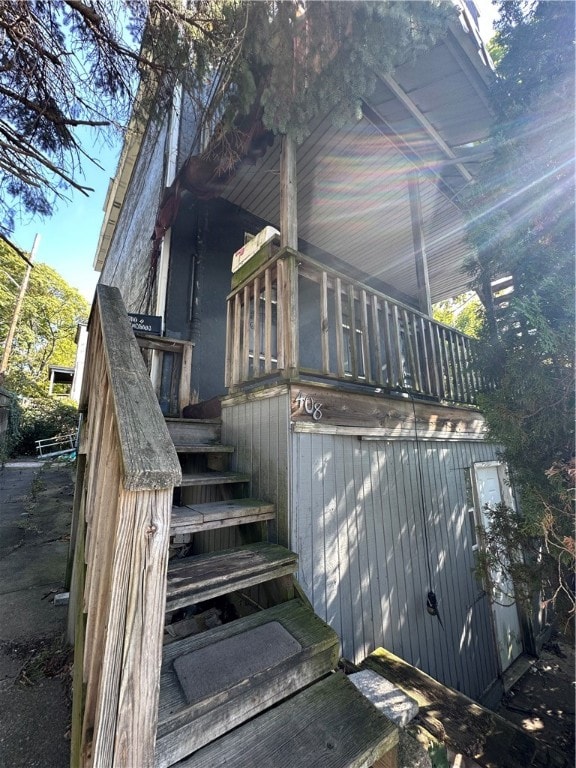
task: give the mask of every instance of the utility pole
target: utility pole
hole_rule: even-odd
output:
[[[33,266],[32,262],[36,252],[40,239],[40,235],[36,234],[31,251],[27,260],[27,268],[21,285],[20,290],[9,331],[6,340],[1,364],[0,365],[0,381],[7,371],[9,358],[17,325],[21,311],[31,272]]]

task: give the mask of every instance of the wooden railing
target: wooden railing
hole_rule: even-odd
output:
[[[379,292],[290,249],[282,249],[233,291],[228,296],[226,382],[231,391],[268,377],[292,378],[303,375],[364,385],[387,390],[400,390],[457,403],[472,403],[481,383],[475,364],[472,339]]]
[[[71,764],[73,768],[153,768],[160,673],[172,489],[181,479],[178,459],[168,432],[118,290],[99,284],[89,326],[89,337],[80,407],[83,415],[78,452],[78,465],[71,540],[72,559],[68,634],[75,646],[74,665]]]
[[[159,358],[155,375],[152,370],[152,356],[145,357],[149,373],[154,380],[153,385],[157,397],[161,405],[164,415],[180,417],[184,408],[190,403],[191,393],[191,381],[192,359],[194,343],[190,341],[150,335],[141,333],[135,333],[139,348],[158,354]],[[163,364],[168,361],[168,365]]]

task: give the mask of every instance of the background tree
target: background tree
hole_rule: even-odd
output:
[[[574,51],[575,7],[573,2],[501,2],[496,40],[499,54],[494,100],[497,113],[494,157],[485,167],[466,201],[470,210],[469,234],[478,256],[468,265],[486,314],[482,345],[484,368],[497,387],[481,398],[491,437],[503,446],[503,454],[521,494],[522,512],[518,517],[501,509],[494,519],[493,545],[507,548],[510,563],[521,568],[514,574],[528,589],[535,583],[544,584],[546,595],[567,616],[574,613],[574,390],[575,288],[574,284],[575,212],[574,183]],[[511,278],[512,292],[502,301],[495,297],[491,281],[504,275]],[[514,556],[519,546],[538,551],[528,568]]]
[[[475,292],[469,291],[456,297],[437,303],[433,308],[433,316],[435,320],[455,328],[460,331],[474,338],[478,338],[481,334],[484,320],[484,314],[483,307]]]
[[[190,101],[196,105],[199,129],[220,125],[219,140],[207,150],[225,157],[222,172],[233,162],[244,140],[240,132],[230,135],[229,128],[258,104],[265,127],[301,138],[309,120],[321,109],[335,107],[342,120],[357,111],[360,100],[375,84],[374,67],[386,72],[432,45],[456,13],[451,3],[434,0],[424,3],[388,2],[250,2],[235,0],[201,0],[184,4],[178,0],[0,0],[0,232],[10,233],[16,215],[23,213],[49,215],[55,200],[72,187],[88,193],[81,180],[81,164],[90,159],[82,147],[78,131],[81,126],[125,126],[138,87],[137,110],[165,112],[177,82],[184,82]]]
[[[12,348],[7,375],[2,385],[20,395],[31,397],[47,396],[49,384],[48,369],[50,365],[73,367],[76,353],[75,336],[78,322],[86,322],[89,311],[89,304],[76,289],[72,287],[53,269],[42,263],[36,263],[32,270]],[[0,339],[4,342],[8,332],[18,292],[26,266],[25,262],[4,242],[0,239]]]

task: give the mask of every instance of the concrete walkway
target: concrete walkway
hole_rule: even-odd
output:
[[[0,768],[66,768],[69,764],[70,684],[69,657],[62,643],[65,631],[67,608],[53,605],[54,593],[63,589],[67,557],[73,495],[73,477],[71,465],[20,461],[7,463],[0,472]]]

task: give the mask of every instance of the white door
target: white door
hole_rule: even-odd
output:
[[[495,589],[493,597],[492,607],[496,637],[502,672],[506,670],[522,652],[521,634],[516,603],[512,584],[501,571],[492,571],[491,578]],[[513,496],[506,482],[505,467],[501,462],[478,462],[474,466],[475,483],[480,522],[485,529],[489,527],[485,506],[493,507],[503,501],[507,506],[514,507]]]

